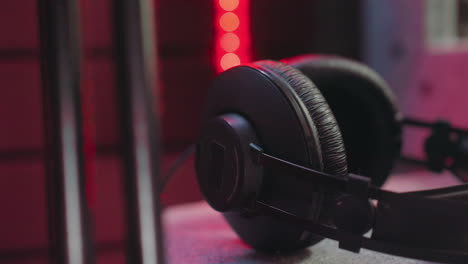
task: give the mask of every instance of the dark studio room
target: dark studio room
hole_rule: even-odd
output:
[[[294,264],[375,264],[468,263],[468,112],[468,0],[65,0],[3,0],[0,9],[0,263],[5,264],[223,264],[289,263]]]

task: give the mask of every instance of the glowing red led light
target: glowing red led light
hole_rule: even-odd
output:
[[[239,0],[219,0],[219,4],[222,9],[226,11],[232,11],[236,9],[239,5]]]
[[[226,33],[221,37],[220,42],[220,44],[223,50],[227,52],[233,52],[235,51],[239,48],[240,44],[240,40],[238,36],[236,34],[232,33]]]
[[[214,60],[217,72],[221,72],[242,63],[249,62],[251,58],[250,51],[250,32],[249,23],[250,19],[249,4],[250,0],[214,0],[216,13],[215,14],[215,53]]]
[[[240,21],[237,15],[231,12],[226,12],[228,13],[225,13],[221,16],[219,21],[221,28],[225,31],[230,32],[236,30],[239,26]]]
[[[227,53],[223,55],[220,61],[220,64],[223,70],[226,70],[232,67],[236,66],[240,64],[240,60],[238,56],[236,54],[232,53]]]

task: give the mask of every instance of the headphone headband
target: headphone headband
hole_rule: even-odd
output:
[[[361,247],[402,256],[437,261],[448,261],[455,263],[466,263],[468,259],[468,228],[463,228],[468,222],[468,204],[464,202],[436,198],[432,196],[449,197],[453,194],[457,197],[468,194],[468,185],[429,190],[422,192],[398,193],[383,190],[369,184],[368,178],[353,174],[349,174],[347,178],[341,178],[301,166],[264,153],[262,149],[254,144],[250,144],[255,162],[265,168],[281,170],[289,177],[294,176],[307,183],[314,185],[319,184],[347,195],[351,195],[357,199],[372,199],[378,202],[372,219],[351,219],[351,217],[359,217],[363,214],[341,214],[345,219],[335,219],[335,222],[342,221],[348,221],[355,222],[372,220],[372,238],[366,238],[362,236],[364,232],[342,231],[339,227],[335,229],[300,217],[260,201],[256,201],[254,208],[262,212],[299,225],[305,229],[314,233],[340,242],[340,248],[358,252]],[[338,210],[349,210],[349,208],[342,208]],[[351,207],[356,211],[356,205]]]

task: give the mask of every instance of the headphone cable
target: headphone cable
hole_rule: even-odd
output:
[[[160,193],[163,193],[165,189],[168,184],[172,179],[177,171],[188,159],[195,151],[195,144],[192,144],[184,150],[179,156],[176,160],[166,172],[162,174],[162,176],[160,180]]]

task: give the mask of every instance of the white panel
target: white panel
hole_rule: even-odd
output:
[[[458,6],[458,0],[426,0],[426,14],[425,18],[426,24],[426,37],[427,43],[430,47],[434,46],[443,45],[452,45],[456,42],[458,38],[457,34]]]

